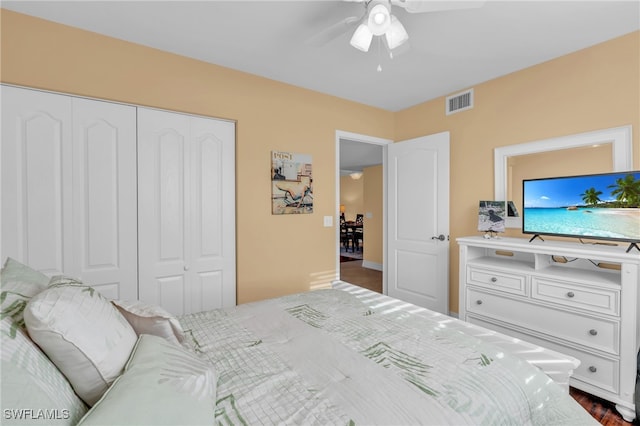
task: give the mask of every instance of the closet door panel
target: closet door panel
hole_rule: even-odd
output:
[[[235,305],[235,204],[234,157],[235,124],[230,122],[196,117],[191,117],[191,176],[192,182],[191,237],[191,256],[193,265],[192,292],[192,308],[194,312]]]
[[[74,268],[77,275],[86,283],[96,287],[108,298],[134,300],[138,299],[137,282],[137,201],[136,178],[136,107],[85,99],[73,98],[74,139],[74,200],[73,204],[74,226],[74,247],[77,251]]]
[[[71,202],[71,192],[67,190],[71,184],[72,173],[71,164],[71,99],[64,96],[6,86],[2,86],[2,243],[1,258],[11,257],[49,275],[63,274],[73,259],[70,233],[73,223],[67,207]]]
[[[190,312],[190,300],[186,297],[190,292],[187,272],[190,267],[187,239],[189,234],[188,225],[185,215],[190,202],[189,178],[186,174],[189,155],[189,116],[161,111],[138,108],[138,161],[139,251],[139,298],[146,302],[160,305],[174,314],[179,315]]]

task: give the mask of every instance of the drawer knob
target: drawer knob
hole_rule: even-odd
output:
[[[592,328],[589,332],[590,335],[595,336],[598,334],[597,330],[593,329]]]
[[[476,303],[478,305],[480,305],[484,302],[481,300],[477,300]]]
[[[567,297],[572,298],[575,296],[574,292],[568,292],[567,295]]]
[[[499,280],[495,277],[493,277],[489,280],[494,283],[498,281]]]
[[[597,370],[598,369],[594,366],[590,366],[588,369],[591,373],[595,373]]]

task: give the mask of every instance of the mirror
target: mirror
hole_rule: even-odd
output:
[[[518,184],[524,178],[577,175],[578,174],[633,170],[632,153],[631,126],[615,128],[502,147],[494,149],[494,199],[498,201],[506,200],[513,201],[517,209],[521,210],[521,189]],[[510,217],[506,219],[505,227],[510,228],[521,228],[521,217]],[[549,176],[531,175],[531,170],[535,170],[536,164],[545,166],[540,172]],[[562,157],[565,161],[558,161],[554,170],[551,159],[558,158],[558,151],[566,151]],[[565,162],[569,155],[571,159],[571,164]],[[586,171],[585,164],[592,164]],[[600,161],[591,161],[595,157]]]

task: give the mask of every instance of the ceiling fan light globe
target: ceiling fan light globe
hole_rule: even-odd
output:
[[[384,34],[390,26],[391,22],[391,18],[389,10],[384,4],[379,3],[372,7],[369,13],[367,21],[368,26],[373,35],[379,36]]]
[[[368,26],[364,24],[360,24],[354,33],[351,39],[350,44],[355,48],[364,52],[368,52],[372,39],[373,35]]]
[[[373,16],[373,20],[376,25],[381,25],[385,22],[386,18],[385,14],[380,12],[379,12],[374,15]]]
[[[391,15],[391,23],[389,29],[386,31],[385,36],[389,49],[393,50],[395,48],[401,45],[407,41],[409,37],[404,27],[400,21],[393,15]]]

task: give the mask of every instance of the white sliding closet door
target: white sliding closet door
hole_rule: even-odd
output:
[[[235,305],[235,187],[234,176],[235,124],[230,122],[149,109],[138,108],[139,243],[139,295],[141,300],[161,306],[176,315]]]
[[[1,143],[2,173],[2,226],[2,263],[7,256],[13,258],[51,276],[69,271],[73,257],[71,231],[73,223],[69,207],[72,203],[72,194],[70,190],[72,183],[72,143],[71,98],[42,92],[2,86],[2,139]]]
[[[97,288],[107,298],[137,300],[137,202],[136,179],[136,114],[135,107],[78,98],[73,98],[73,121],[74,125],[73,146],[74,157],[73,228],[75,254],[72,269],[84,282]]]
[[[137,299],[136,125],[135,107],[19,88],[2,85],[2,258],[11,257],[49,275],[63,274],[77,278],[95,287],[107,298]]]

